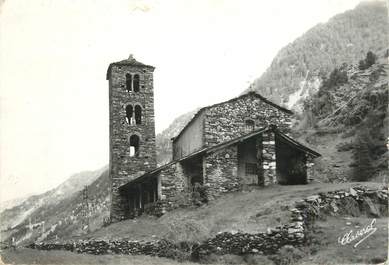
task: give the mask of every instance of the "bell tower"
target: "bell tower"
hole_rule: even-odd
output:
[[[153,75],[154,67],[136,61],[132,55],[128,59],[109,64],[106,78],[109,82],[109,125],[110,141],[109,172],[111,184],[111,206],[110,213],[111,221],[113,222],[125,219],[128,212],[128,201],[125,195],[119,193],[119,187],[131,180],[147,172],[156,168],[155,124],[154,119],[154,108]]]

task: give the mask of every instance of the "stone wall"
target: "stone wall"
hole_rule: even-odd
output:
[[[275,140],[275,136],[273,131],[267,131],[262,134],[263,143],[262,141],[262,153],[263,177],[264,185],[266,186],[270,184],[273,184],[277,182],[276,171],[276,153]]]
[[[111,64],[108,75],[109,79],[110,139],[110,168],[111,190],[111,221],[116,221],[126,218],[127,206],[126,199],[119,194],[118,188],[122,185],[146,172],[156,168],[156,154],[155,139],[154,118],[153,67],[143,66],[140,64],[130,65],[132,64]],[[129,104],[134,105],[140,105],[142,109],[142,119],[141,124],[129,124],[126,120],[126,106]],[[126,73],[137,74],[140,76],[140,92],[126,91]],[[130,157],[130,144],[129,140],[131,135],[136,135],[140,137],[139,150],[139,155],[136,157]]]
[[[176,162],[169,165],[162,169],[156,174],[160,180],[160,192],[158,200],[157,202],[147,204],[145,208],[145,213],[152,215],[159,216],[163,215],[166,212],[179,207],[183,196],[189,194],[189,187],[188,178],[185,174],[182,166],[180,162]]]
[[[82,253],[97,254],[126,254],[147,255],[174,258],[175,251],[180,251],[188,254],[195,260],[199,260],[203,257],[212,253],[221,255],[226,254],[235,254],[239,255],[250,254],[262,254],[266,255],[276,253],[282,246],[289,245],[297,247],[309,244],[306,237],[310,232],[315,221],[323,215],[335,215],[340,216],[349,215],[353,216],[366,215],[374,218],[379,217],[388,216],[388,190],[384,188],[382,189],[370,189],[360,186],[345,190],[341,190],[324,193],[320,193],[306,198],[296,202],[293,206],[289,208],[290,218],[286,224],[272,228],[268,228],[266,232],[256,234],[223,232],[199,244],[192,244],[189,242],[182,242],[177,245],[165,240],[145,241],[130,241],[126,240],[108,241],[81,241],[58,243],[46,243],[44,242],[32,244],[27,247],[45,250],[67,250]]]
[[[237,148],[237,144],[223,149],[210,154],[206,155],[205,160],[205,186],[207,187],[208,199],[212,199],[222,193],[240,190],[242,185],[240,180],[238,176],[238,165]]]
[[[149,215],[153,215],[154,216],[159,217],[166,213],[167,205],[167,200],[161,200],[159,201],[158,201],[145,205],[144,213]]]
[[[207,240],[201,244],[192,252],[192,256],[199,259],[212,253],[221,255],[228,254],[244,255],[245,254],[274,254],[282,247],[286,245],[299,246],[306,244],[307,236],[312,227],[317,219],[324,215],[345,216],[343,215],[353,216],[366,215],[370,217],[388,217],[388,189],[371,190],[365,187],[361,186],[345,190],[341,190],[310,196],[295,203],[294,207],[289,208],[290,215],[290,219],[287,224],[273,228],[268,228],[266,233],[249,234],[247,233],[233,233],[225,232],[219,234],[215,237]]]
[[[249,119],[255,121],[254,130],[266,127],[272,124],[276,125],[281,132],[288,133],[290,130],[291,118],[291,114],[280,109],[265,102],[253,93],[249,93],[249,94],[227,102],[208,107],[205,118],[204,125],[204,138],[206,146],[212,146],[232,139],[248,133],[245,122]]]
[[[75,242],[53,243],[33,243],[27,247],[40,250],[65,250],[74,252],[79,253],[84,253],[96,255],[112,254],[137,255],[147,255],[172,258],[169,254],[169,250],[176,249],[179,247],[170,242],[164,240],[146,241],[117,240],[108,241],[100,240],[84,241],[80,240]]]

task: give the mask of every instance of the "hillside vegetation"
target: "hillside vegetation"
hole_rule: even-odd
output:
[[[388,58],[378,58],[367,66],[343,64],[331,72],[324,80],[318,92],[304,102],[304,112],[301,116],[301,122],[295,129],[295,133],[300,136],[300,139],[309,143],[316,148],[323,156],[317,162],[317,178],[326,181],[365,181],[370,180],[385,181],[388,174],[387,152],[388,124],[388,79],[389,67],[387,63],[380,63]],[[361,60],[362,64],[369,56]]]
[[[372,51],[380,57],[386,56],[388,45],[388,30],[389,26],[387,8],[385,2],[371,2],[362,2],[354,9],[335,16],[326,23],[320,24],[312,28],[300,37],[280,50],[272,62],[270,66],[262,76],[253,82],[251,89],[255,90],[264,96],[278,103],[282,103],[291,108],[296,105],[300,97],[307,97],[316,91],[323,77],[327,75],[335,68],[344,63],[351,65],[357,64],[366,54],[368,51]]]

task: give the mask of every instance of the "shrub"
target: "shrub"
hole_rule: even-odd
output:
[[[359,61],[359,66],[357,67],[361,70],[364,70],[369,68],[376,62],[377,58],[377,57],[373,52],[369,51],[367,54],[365,59]]]

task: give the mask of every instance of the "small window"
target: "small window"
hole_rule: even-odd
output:
[[[139,136],[135,135],[131,135],[130,140],[130,157],[138,157],[139,155],[139,145],[140,139],[139,141]]]
[[[127,105],[126,108],[126,119],[127,123],[131,125],[135,123],[133,112],[133,106],[131,105]]]
[[[126,88],[127,92],[133,91],[132,90],[132,78],[131,74],[127,73],[126,76]]]
[[[257,175],[257,164],[253,163],[246,163],[245,166],[245,175]]]
[[[139,79],[140,79],[138,74],[135,74],[134,77],[133,84],[134,92],[139,92],[139,88],[140,84]]]
[[[141,124],[142,120],[142,110],[141,106],[137,105],[135,107],[135,123],[137,124]]]
[[[252,120],[246,120],[245,123],[245,128],[246,132],[249,132],[253,131],[255,126],[255,122]]]

